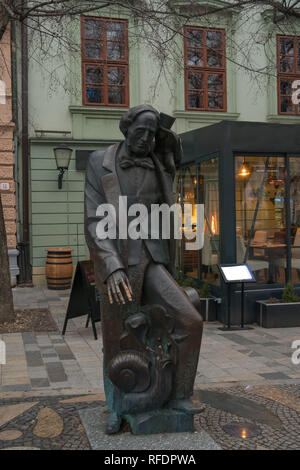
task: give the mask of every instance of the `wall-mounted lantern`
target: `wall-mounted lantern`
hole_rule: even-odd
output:
[[[68,170],[72,152],[73,150],[65,145],[63,144],[62,144],[57,147],[53,149],[56,161],[57,169],[59,170],[58,181],[58,188],[62,190],[62,183],[64,172]]]

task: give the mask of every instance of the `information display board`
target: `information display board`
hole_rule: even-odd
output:
[[[227,285],[227,325],[219,329],[225,331],[230,331],[239,329],[253,329],[248,327],[245,328],[244,310],[244,283],[256,282],[256,280],[253,273],[247,264],[219,264],[218,267],[224,281]],[[231,326],[231,291],[230,286],[234,283],[241,283],[241,324],[240,328],[235,326]]]
[[[239,283],[252,282],[256,282],[255,278],[252,271],[247,264],[238,264],[230,265],[227,264],[223,265],[218,265],[222,276],[225,283]]]

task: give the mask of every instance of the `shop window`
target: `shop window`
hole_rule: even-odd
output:
[[[215,29],[195,27],[185,27],[184,31],[185,57],[185,97],[187,110],[216,111],[226,111],[226,77],[225,54],[225,31],[220,29]]]
[[[127,20],[107,19],[87,16],[89,17],[82,17],[81,25],[82,37],[82,60],[83,94],[83,104],[87,105],[104,106],[129,106],[128,64]]]
[[[201,271],[201,280],[213,284],[219,284],[220,278],[219,270],[217,265],[220,263],[220,248],[219,203],[219,182],[218,159],[214,158],[203,162],[199,166],[199,202],[204,204],[204,243],[203,248],[200,253],[200,258],[199,262]]]
[[[286,270],[285,272],[287,254],[286,235],[286,220],[285,159],[281,157],[265,157],[261,156],[255,157],[250,156],[244,157],[240,156],[235,159],[236,167],[236,243],[237,263],[247,262],[259,283],[284,283],[286,279]]]
[[[219,196],[218,173],[218,158],[213,158],[198,165],[182,168],[177,181],[177,192],[178,204],[193,204],[192,225],[192,229],[196,235],[196,231],[202,229],[203,227],[197,227],[196,210],[196,204],[204,204],[204,240],[203,248],[199,250],[186,250],[186,232],[187,228],[183,226],[183,236],[178,247],[178,265],[184,276],[191,277],[198,280],[212,284],[218,285],[220,280],[219,271],[217,265],[220,261],[220,256],[219,252],[220,248],[219,215]],[[190,233],[188,239],[190,241]]]
[[[296,158],[290,158],[289,164],[290,170],[290,205],[291,227],[291,259],[292,281],[296,283],[300,283],[300,157]]]

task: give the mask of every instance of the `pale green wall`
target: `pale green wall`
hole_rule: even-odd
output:
[[[59,247],[73,247],[73,258],[75,262],[79,259],[89,259],[88,251],[84,240],[83,219],[84,181],[85,175],[83,171],[75,171],[75,149],[84,149],[91,150],[102,147],[99,143],[95,144],[78,145],[73,142],[67,143],[73,147],[73,152],[69,169],[64,176],[62,189],[58,190],[58,173],[53,152],[53,142],[43,142],[36,140],[31,143],[31,223],[32,263],[35,268],[45,266],[46,248]]]
[[[268,82],[267,77],[263,74],[257,74],[255,78],[248,70],[237,67],[236,90],[237,108],[240,114],[239,120],[248,121],[265,121],[267,114],[267,93],[266,93]],[[247,22],[241,17],[238,21],[235,40],[237,44],[244,44],[247,48],[247,39],[257,31],[264,22],[259,11],[253,18],[251,22]],[[267,59],[262,46],[251,42],[249,59],[251,64],[258,70],[264,70],[267,64]],[[238,54],[237,59],[239,63],[243,63],[243,59],[242,54]],[[248,61],[248,56],[246,60]]]

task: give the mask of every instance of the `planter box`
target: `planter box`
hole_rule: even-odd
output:
[[[300,327],[300,302],[290,303],[278,303],[270,304],[265,301],[258,301],[255,303],[259,304],[259,316],[258,321],[260,326],[267,328],[296,327]]]
[[[217,304],[215,296],[211,298],[200,298],[201,309],[200,310],[204,321],[216,321],[217,317],[217,311],[216,313],[217,308]]]

